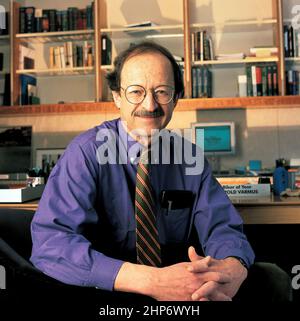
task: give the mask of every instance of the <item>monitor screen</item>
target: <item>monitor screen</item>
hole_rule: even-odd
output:
[[[18,126],[20,127],[0,127],[0,174],[9,173],[22,173],[26,172],[31,166],[31,145],[32,127]]]
[[[203,148],[206,155],[229,155],[235,153],[235,127],[233,122],[225,122],[211,123],[198,123],[192,124],[193,143],[198,145]]]

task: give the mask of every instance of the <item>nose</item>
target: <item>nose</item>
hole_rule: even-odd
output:
[[[155,111],[157,109],[158,105],[154,98],[153,92],[152,91],[148,91],[146,96],[142,103],[142,105],[146,110],[152,112],[150,111]]]

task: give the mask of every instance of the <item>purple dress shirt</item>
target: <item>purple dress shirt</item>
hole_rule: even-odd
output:
[[[124,261],[135,262],[135,228],[134,201],[137,160],[141,146],[130,138],[124,129],[119,118],[102,124],[76,137],[70,144],[52,171],[32,222],[31,229],[33,244],[31,260],[34,265],[46,274],[65,283],[82,286],[89,286],[112,291],[116,276]],[[155,194],[157,210],[157,221],[160,241],[162,245],[171,243],[176,245],[186,241],[193,227],[197,234],[204,253],[218,259],[233,256],[239,257],[249,266],[254,262],[254,254],[251,247],[242,231],[242,220],[220,185],[216,181],[206,160],[203,171],[200,175],[185,175],[183,165],[173,164],[167,165],[158,163],[151,166],[151,181]],[[104,143],[98,132],[105,130],[115,133],[117,152],[127,145],[129,161],[118,164],[99,163],[100,151]],[[162,190],[185,190],[192,191],[195,197],[190,208],[168,209],[161,206],[160,197]]]

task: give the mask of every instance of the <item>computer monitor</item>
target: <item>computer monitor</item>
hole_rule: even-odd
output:
[[[13,173],[26,173],[31,166],[31,147],[32,127],[26,126],[4,127],[0,126],[0,174]]]
[[[193,142],[203,148],[204,146],[204,152],[206,156],[218,156],[231,155],[235,154],[235,126],[234,122],[203,122],[199,123],[192,123],[192,138]]]

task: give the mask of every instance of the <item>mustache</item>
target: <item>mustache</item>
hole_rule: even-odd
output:
[[[154,118],[164,116],[165,113],[164,112],[162,108],[158,108],[154,111],[148,111],[144,109],[140,110],[134,112],[134,116],[139,117],[152,117]]]

